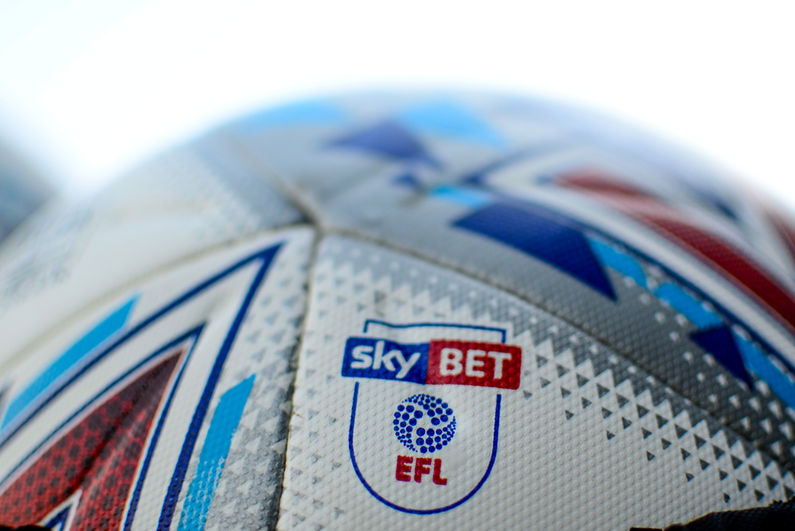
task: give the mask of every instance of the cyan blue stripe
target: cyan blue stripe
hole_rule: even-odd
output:
[[[668,283],[664,283],[655,290],[655,295],[659,298],[668,302],[673,308],[686,317],[699,329],[704,329],[722,325],[722,320],[717,314],[707,309],[697,300],[688,294],[681,288],[673,284]]]
[[[0,428],[4,428],[16,418],[33,402],[64,374],[80,362],[83,358],[118,332],[125,326],[138,297],[133,297],[122,306],[109,315],[72,345],[48,367],[43,371],[24,389],[11,401],[5,414]]]
[[[639,263],[632,257],[616,250],[612,247],[595,240],[589,239],[590,246],[600,262],[605,265],[628,277],[632,278],[639,286],[646,288],[647,286],[645,274]]]
[[[323,124],[328,125],[344,125],[349,121],[347,113],[341,108],[328,102],[314,100],[310,100],[285,105],[260,112],[246,118],[238,123],[237,127],[241,132],[249,134],[268,129],[287,126]]]
[[[177,531],[200,531],[204,529],[208,513],[230,448],[232,439],[238,426],[255,379],[254,374],[228,391],[221,397],[208,429],[195,474],[184,502]]]
[[[733,334],[745,364],[748,369],[754,373],[770,387],[776,395],[790,407],[795,409],[795,384],[763,353],[750,342],[744,339],[737,334]]]
[[[455,186],[445,186],[438,187],[431,192],[431,196],[436,199],[458,204],[470,208],[479,208],[487,205],[490,201],[486,195],[476,191],[470,190]]]

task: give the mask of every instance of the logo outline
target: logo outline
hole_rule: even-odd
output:
[[[408,514],[427,515],[443,513],[456,508],[471,499],[482,487],[490,476],[496,461],[499,439],[499,434],[502,393],[496,394],[495,412],[491,454],[488,466],[484,475],[473,489],[462,498],[446,506],[432,509],[414,509],[401,506],[388,500],[376,492],[365,479],[359,467],[355,457],[354,442],[355,420],[358,401],[359,386],[360,382],[356,381],[354,387],[348,436],[348,444],[352,465],[358,478],[367,491],[381,503],[391,508]]]

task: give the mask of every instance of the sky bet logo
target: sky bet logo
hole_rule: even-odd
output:
[[[342,376],[410,382],[426,385],[463,385],[512,389],[518,389],[520,383],[521,365],[521,347],[496,343],[437,339],[432,339],[429,343],[403,344],[383,339],[363,337],[352,337],[347,340],[343,359]]]

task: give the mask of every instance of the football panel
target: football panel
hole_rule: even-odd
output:
[[[304,312],[307,269],[314,233],[305,228],[260,237],[205,256],[136,286],[107,304],[103,312],[82,317],[82,333],[54,338],[6,377],[11,384],[4,394],[7,405],[0,434],[0,524],[16,526],[33,523],[77,529],[100,528],[152,529],[160,524],[177,529],[194,529],[215,521],[234,522],[234,528],[268,527],[276,520],[294,367],[292,361]]]
[[[306,329],[300,351],[279,524],[279,529],[374,528],[382,524],[409,529],[513,528],[534,529],[661,527],[712,511],[761,505],[792,495],[793,475],[743,437],[620,354],[563,321],[507,293],[438,266],[350,238],[331,236],[322,242],[312,279]]]

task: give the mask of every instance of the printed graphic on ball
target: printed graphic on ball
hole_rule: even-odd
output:
[[[408,398],[398,405],[394,414],[393,427],[398,440],[407,448],[413,452],[430,453],[440,450],[450,442],[455,434],[456,422],[452,408],[440,398],[424,394],[417,394]]]
[[[348,442],[351,462],[363,487],[380,502],[395,510],[415,514],[433,514],[452,510],[473,498],[488,479],[497,457],[502,391],[518,388],[521,372],[521,347],[505,344],[506,330],[439,323],[396,324],[368,320],[363,332],[374,337],[352,337],[347,340],[343,358],[342,376],[353,378]],[[447,335],[452,339],[438,339]]]
[[[349,337],[346,343],[341,376],[408,382],[424,385],[460,385],[490,387],[506,389],[518,389],[521,375],[521,347],[504,344],[505,331],[472,327],[471,333],[482,336],[484,332],[494,335],[499,332],[502,342],[469,341],[434,337],[426,342],[403,343],[380,337]],[[467,331],[467,327],[447,325],[452,331],[441,331],[446,327],[433,323],[418,323],[410,325],[401,325],[397,330],[419,334],[434,334],[455,332],[460,336],[462,331]],[[368,321],[365,325],[365,331],[372,328],[372,324],[388,329],[387,323]]]

